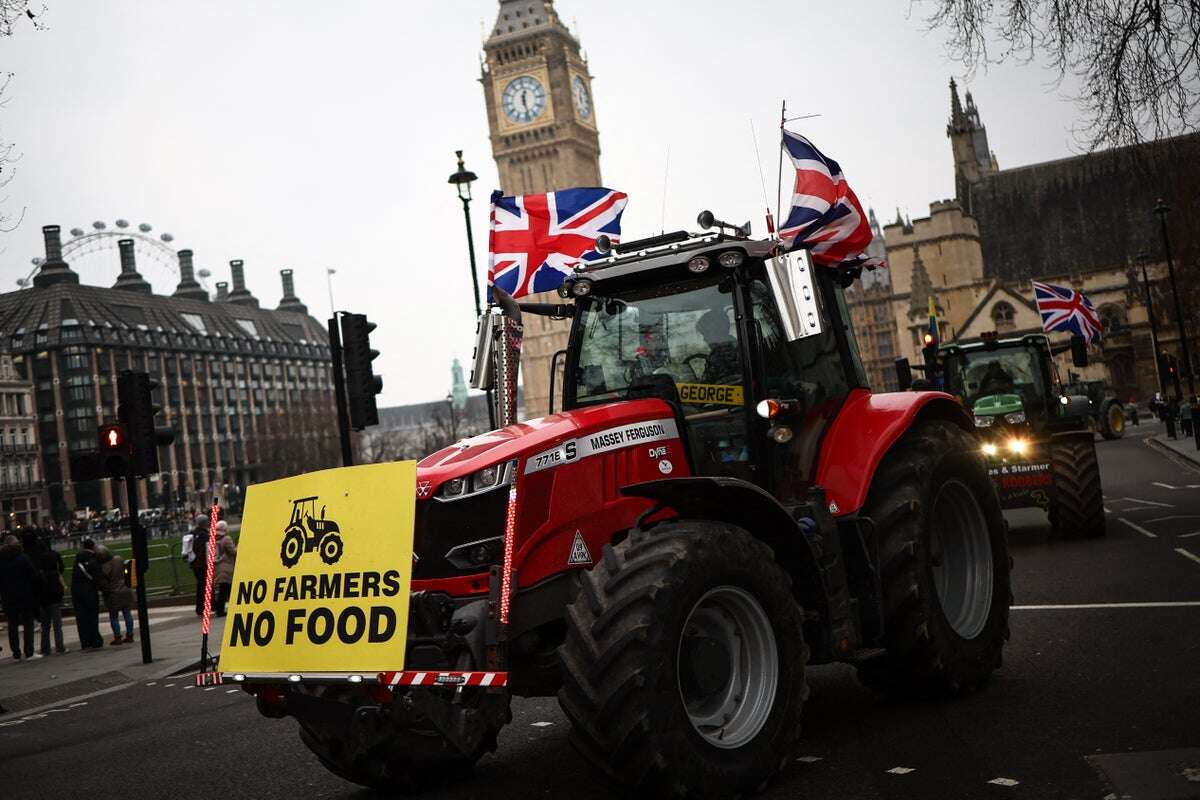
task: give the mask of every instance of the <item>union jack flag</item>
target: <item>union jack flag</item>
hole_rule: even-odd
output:
[[[491,285],[499,286],[515,298],[556,289],[581,261],[593,260],[602,256],[595,249],[596,238],[605,233],[614,243],[619,242],[621,216],[627,202],[627,194],[604,188],[574,188],[536,195],[504,196],[498,191],[493,193],[489,245],[488,295],[491,299]]]
[[[1041,315],[1044,332],[1064,331],[1084,337],[1089,344],[1101,338],[1102,324],[1092,304],[1083,293],[1071,289],[1033,281],[1036,304]]]
[[[783,146],[796,170],[796,180],[790,206],[779,231],[780,237],[789,243],[789,249],[808,248],[815,263],[827,266],[860,266],[871,268],[886,266],[884,260],[868,256],[866,251],[873,237],[868,221],[855,194],[848,184],[837,162],[823,154],[805,137],[783,130]]]

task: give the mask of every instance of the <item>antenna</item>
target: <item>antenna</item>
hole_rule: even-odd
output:
[[[786,119],[786,99],[781,102],[780,130],[779,137],[779,153],[777,179],[777,194],[776,219],[780,219],[781,209],[782,180],[783,140],[783,129]]]
[[[755,165],[759,174],[765,210],[767,231],[769,235],[775,235],[775,227],[770,208],[765,185],[765,178],[762,170],[761,157],[757,140],[756,128],[752,116],[749,120],[752,134],[752,142],[754,147],[755,161]]]
[[[670,156],[670,143],[668,143],[666,153],[663,186],[662,192],[661,213],[661,224],[660,233],[665,233],[665,220],[667,201],[667,191],[669,174]]]

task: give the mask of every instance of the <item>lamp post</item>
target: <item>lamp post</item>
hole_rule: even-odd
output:
[[[465,168],[463,158],[463,150],[455,151],[457,159],[457,171],[448,178],[448,183],[455,185],[459,198],[462,202],[468,243],[470,269],[473,287],[475,311],[477,318],[482,314],[472,230],[470,222],[469,209],[471,199],[471,183],[477,179],[476,175]]]
[[[457,421],[454,406],[454,399],[452,394],[448,393],[445,399],[447,404],[450,417],[451,435],[452,440],[456,441],[458,440],[457,429]]]
[[[332,284],[332,276],[337,273],[335,268],[326,268],[327,278],[327,282],[329,299],[331,311],[331,317],[336,315]]]
[[[1144,252],[1138,254],[1137,258],[1142,274],[1146,298],[1147,313],[1150,325],[1152,349],[1157,383],[1162,397],[1166,399],[1166,388],[1159,364],[1160,358],[1156,321],[1147,270],[1148,255]]]
[[[1174,302],[1182,356],[1188,379],[1189,395],[1195,396],[1196,392],[1194,374],[1188,341],[1186,337],[1182,311],[1174,270],[1167,224],[1167,215],[1171,209],[1161,197],[1152,212],[1159,217],[1168,271]]]

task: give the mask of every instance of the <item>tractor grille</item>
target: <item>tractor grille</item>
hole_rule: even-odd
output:
[[[432,579],[487,572],[488,565],[462,569],[446,560],[446,552],[459,545],[503,536],[508,496],[507,487],[501,486],[494,490],[452,501],[419,500],[416,504],[414,547],[418,559],[414,566],[413,578],[418,579]]]

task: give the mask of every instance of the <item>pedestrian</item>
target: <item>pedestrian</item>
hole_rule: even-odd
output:
[[[0,598],[8,623],[8,635],[13,658],[20,661],[22,657],[28,659],[41,658],[40,654],[34,652],[34,627],[38,609],[38,600],[41,592],[39,574],[15,535],[8,534],[0,545]]]
[[[1193,417],[1192,416],[1192,406],[1190,402],[1185,402],[1180,405],[1179,414],[1180,423],[1182,435],[1186,438],[1190,438],[1192,434]]]
[[[99,630],[99,607],[98,580],[100,576],[100,565],[96,557],[94,539],[85,538],[77,555],[72,573],[71,596],[82,650],[93,652],[103,649],[104,643]]]
[[[217,523],[217,536],[214,554],[215,561],[214,570],[215,600],[214,604],[216,616],[221,617],[226,616],[226,607],[231,594],[237,550],[237,546],[228,534],[226,521],[222,520]]]
[[[99,585],[105,601],[113,634],[113,638],[109,645],[117,645],[134,642],[132,615],[133,591],[125,582],[125,562],[121,556],[110,551],[105,546],[99,546],[96,551],[97,558],[100,564],[100,576]],[[121,615],[125,623],[125,633],[122,637],[120,623]]]
[[[200,617],[203,613],[207,566],[207,547],[209,536],[209,516],[202,514],[197,514],[194,519],[194,525],[192,533],[192,558],[190,564],[196,581],[195,596],[195,614]]]
[[[60,654],[67,652],[63,639],[62,620],[62,607],[66,588],[64,578],[65,567],[61,555],[53,548],[48,539],[38,539],[36,535],[29,538],[37,544],[37,557],[31,558],[39,572],[41,579],[42,595],[40,599],[41,613],[41,633],[40,654],[50,655],[50,637],[53,630],[56,652]],[[26,546],[27,553],[33,552],[33,548]]]

